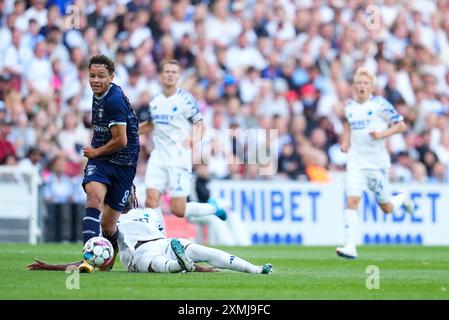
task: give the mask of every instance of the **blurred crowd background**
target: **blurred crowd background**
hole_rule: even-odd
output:
[[[191,91],[198,101],[208,129],[204,144],[209,150],[195,170],[201,182],[212,179],[286,179],[306,181],[329,181],[333,173],[344,171],[346,157],[339,149],[345,100],[352,97],[351,81],[354,70],[363,64],[377,76],[376,94],[384,96],[405,118],[408,128],[405,134],[392,136],[387,143],[392,159],[391,180],[395,182],[446,183],[448,179],[449,151],[449,1],[344,0],[233,0],[199,1],[177,0],[0,0],[0,164],[35,168],[41,175],[45,201],[51,204],[84,203],[85,196],[80,184],[86,159],[82,157],[82,147],[90,144],[92,93],[88,83],[88,60],[92,55],[105,54],[116,62],[115,83],[122,87],[140,119],[146,120],[148,101],[159,91],[158,66],[163,59],[178,59],[182,66],[181,87]],[[275,175],[260,175],[261,165],[255,161],[254,150],[265,149],[276,159]],[[147,160],[152,149],[151,136],[141,138],[142,149],[136,181],[143,183]],[[278,140],[274,143],[267,129],[278,129]]]

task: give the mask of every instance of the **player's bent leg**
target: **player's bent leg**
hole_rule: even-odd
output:
[[[107,187],[105,184],[95,181],[91,181],[86,183],[85,183],[84,187],[87,195],[87,200],[86,204],[85,215],[83,219],[83,242],[85,243],[91,238],[99,235],[100,231],[100,221],[99,219],[103,205],[104,199],[107,191]]]
[[[155,188],[148,188],[146,191],[146,196],[145,205],[146,207],[154,209],[159,207],[160,205],[160,203],[161,191]]]
[[[388,202],[383,203],[379,203],[379,205],[383,211],[383,212],[387,214],[392,213],[402,207],[404,207],[404,208],[408,213],[413,214],[416,208],[416,205],[413,200],[406,196],[404,192],[401,192],[391,197]]]
[[[190,202],[186,203],[185,215],[187,219],[196,218],[215,215],[222,220],[227,220],[227,211],[220,207],[216,201],[211,198],[208,203]]]
[[[187,201],[186,197],[172,197],[170,201],[170,208],[172,213],[176,216],[181,218],[185,216],[186,212],[186,205]]]
[[[115,210],[111,207],[109,205],[105,205],[105,207],[102,218],[101,222],[102,232],[103,237],[104,237],[110,241],[114,249],[114,255],[109,264],[99,270],[103,271],[110,271],[115,263],[116,258],[118,253],[118,245],[117,241],[120,234],[117,226],[117,222],[120,216],[120,211]]]
[[[177,260],[169,258],[161,254],[156,254],[152,252],[147,252],[149,253],[144,253],[138,256],[133,262],[134,270],[138,272],[145,272],[168,273],[176,273],[184,270],[183,268]]]
[[[178,260],[170,259],[165,256],[155,256],[152,261],[148,267],[149,272],[170,273],[176,273],[184,270],[184,269],[181,265]]]
[[[107,190],[107,188],[105,184],[95,181],[90,181],[86,183],[85,182],[84,187],[87,195],[87,199],[85,212],[85,216],[83,219],[83,238],[84,244],[93,237],[100,235],[100,215],[103,208],[103,203]],[[94,268],[88,262],[84,261],[78,266],[79,273],[89,273],[93,272]]]
[[[247,261],[229,253],[218,249],[208,247],[194,243],[190,243],[186,248],[186,255],[190,258],[195,262],[206,262],[211,265],[217,268],[224,269],[234,270],[234,271],[250,273],[266,273],[271,271],[271,267],[266,266],[257,266],[252,264]]]

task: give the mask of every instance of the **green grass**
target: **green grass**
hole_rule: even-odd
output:
[[[8,244],[0,244],[0,299],[167,299],[171,300],[238,299],[260,300],[265,299],[285,299],[289,300],[308,299],[449,299],[449,247],[409,247],[403,246],[373,247],[360,247],[358,260],[346,260],[336,257],[333,247],[306,247],[284,246],[227,247],[223,249],[256,264],[271,262],[274,266],[274,273],[268,276],[224,271],[216,273],[160,274],[147,274],[127,273],[118,261],[114,271],[106,273],[80,274],[80,288],[71,290],[66,288],[66,280],[70,275],[63,272],[45,271],[27,271],[26,266],[36,257],[51,263],[71,262],[80,259],[80,245],[50,244],[36,246]],[[380,269],[380,289],[367,290],[366,286],[367,275],[366,267],[374,265]]]

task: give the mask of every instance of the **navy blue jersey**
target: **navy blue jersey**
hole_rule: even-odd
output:
[[[93,96],[92,113],[93,134],[92,147],[97,148],[106,144],[112,139],[111,127],[115,125],[126,125],[127,145],[117,152],[100,156],[96,160],[106,160],[116,164],[130,166],[136,166],[140,149],[138,129],[138,119],[130,105],[128,98],[124,94],[121,88],[115,84],[111,84],[110,88],[107,93],[100,97]]]

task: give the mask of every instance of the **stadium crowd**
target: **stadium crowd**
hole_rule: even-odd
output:
[[[88,82],[87,60],[93,55],[105,54],[116,62],[115,83],[122,87],[140,119],[146,120],[149,99],[160,90],[157,67],[163,59],[178,59],[183,67],[182,87],[194,93],[209,129],[203,142],[205,151],[200,163],[202,177],[221,179],[289,179],[307,181],[328,181],[334,172],[344,170],[345,158],[339,147],[345,100],[351,97],[351,78],[356,67],[364,65],[376,74],[378,80],[376,93],[387,98],[405,118],[408,128],[405,134],[392,136],[387,142],[393,161],[390,174],[392,182],[444,183],[448,181],[449,155],[449,0],[410,0],[346,0],[218,0],[214,1],[162,0],[0,0],[0,164],[34,168],[40,172],[45,189],[44,196],[49,203],[84,202],[84,194],[80,184],[86,159],[82,155],[82,147],[90,144],[92,92]],[[261,149],[268,150],[278,167],[274,175],[260,175],[261,164],[255,153]],[[145,165],[151,151],[151,142],[149,137],[141,137],[142,150],[136,179],[143,181]],[[278,138],[269,135],[267,129],[277,129]]]

